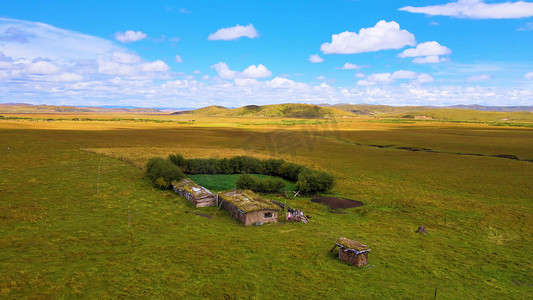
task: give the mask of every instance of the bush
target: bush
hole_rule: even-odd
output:
[[[254,191],[268,193],[276,193],[281,192],[284,190],[285,186],[285,182],[280,178],[267,178],[265,179],[259,180],[254,190]]]
[[[292,181],[296,181],[297,180],[299,175],[302,170],[306,169],[306,168],[300,165],[294,163],[286,162],[285,162],[280,166],[279,171],[279,176]]]
[[[334,186],[334,176],[328,173],[316,171],[305,169],[298,176],[298,180],[295,186],[304,193],[309,194],[314,194],[318,192],[326,192]]]
[[[280,178],[271,178],[259,179],[253,175],[247,174],[241,174],[236,181],[236,187],[239,189],[248,189],[256,192],[273,193],[280,192],[284,190],[285,186],[285,182]]]
[[[180,168],[169,161],[158,157],[156,157],[149,160],[146,167],[146,175],[153,183],[156,186],[163,189],[167,189],[171,186],[170,182],[184,178],[184,175]]]
[[[181,169],[184,170],[186,165],[186,161],[184,157],[180,154],[172,154],[168,156],[168,160],[170,161]]]
[[[237,188],[240,189],[244,189],[255,190],[258,184],[258,180],[255,176],[248,174],[244,174],[240,176],[239,176],[235,183]]]
[[[230,159],[229,160],[230,165],[234,173],[252,173],[261,174],[263,173],[262,162],[261,160],[253,157],[245,156],[238,156]]]
[[[280,170],[281,166],[285,163],[285,161],[281,159],[267,159],[262,161],[262,168],[265,174],[269,175],[280,176]]]

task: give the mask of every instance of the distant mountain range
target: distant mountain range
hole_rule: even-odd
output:
[[[494,106],[472,105],[458,105],[442,107],[428,106],[396,106],[361,104],[348,104],[344,103],[332,105],[328,104],[310,105],[312,104],[278,104],[258,106],[259,105],[249,105],[237,108],[228,108],[221,106],[210,106],[198,109],[149,108],[123,107],[108,106],[100,107],[89,107],[46,105],[34,105],[22,103],[0,103],[0,113],[89,113],[93,112],[110,113],[161,113],[220,116],[245,116],[284,117],[305,117],[310,118],[333,117],[366,116],[377,116],[421,114],[426,114],[432,112],[450,110],[467,110],[483,112],[512,112],[533,113],[533,106]]]

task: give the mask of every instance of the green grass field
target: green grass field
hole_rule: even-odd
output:
[[[360,119],[335,124],[255,125],[265,121],[260,118],[217,118],[192,117],[194,124],[121,121],[117,122],[82,122],[64,121],[41,123],[24,120],[0,120],[0,298],[165,298],[254,299],[303,297],[312,299],[373,298],[432,299],[437,287],[437,299],[527,299],[533,297],[533,163],[525,160],[533,158],[533,128],[498,127],[487,124],[427,122],[404,123],[375,123]],[[237,155],[251,155],[260,158],[276,157],[335,174],[338,182],[331,194],[364,202],[366,206],[334,212],[303,197],[289,198],[287,204],[312,216],[310,224],[279,222],[271,225],[244,227],[223,210],[214,207],[198,209],[174,193],[155,189],[144,176],[143,165],[152,156],[164,156],[181,152],[186,158],[231,157]],[[339,261],[336,251],[328,253],[338,237],[348,237],[370,246],[369,265],[359,269]],[[410,151],[396,147],[423,147],[434,152]],[[420,224],[428,228],[427,236],[415,232]],[[501,154],[514,155],[521,160],[492,157]]]
[[[188,175],[186,176],[202,186],[213,191],[224,191],[229,190],[236,189],[235,183],[240,174],[224,174],[210,175],[199,174],[195,175]],[[296,190],[295,183],[285,180],[285,191],[292,191]],[[251,174],[260,179],[269,178],[276,178],[275,176],[271,176],[260,174]]]

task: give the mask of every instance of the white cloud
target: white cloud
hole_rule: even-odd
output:
[[[259,36],[256,30],[252,24],[244,26],[238,24],[233,27],[229,27],[220,29],[213,33],[208,36],[208,40],[235,40],[241,37],[247,37],[251,39],[255,38]]]
[[[293,87],[300,88],[304,88],[308,87],[307,84],[302,83],[298,83],[292,80],[284,78],[277,77],[273,79],[265,82],[268,87],[275,88],[295,88]]]
[[[260,78],[269,77],[273,75],[264,65],[260,64],[256,66],[252,65],[246,68],[244,71],[240,72],[229,69],[228,65],[224,62],[220,62],[210,67],[217,71],[219,77],[223,79],[244,78]]]
[[[355,70],[363,68],[363,66],[358,66],[358,65],[346,62],[343,66],[338,69],[349,70]]]
[[[199,70],[195,70],[194,72],[193,70],[193,74],[199,74],[203,73]]]
[[[193,11],[189,10],[185,9],[187,8],[180,8],[179,12],[182,13],[187,14],[189,14]]]
[[[418,75],[415,82],[418,83],[429,83],[434,82],[434,78],[430,75],[425,73],[420,73],[422,74],[418,74]]]
[[[51,81],[68,82],[74,82],[81,81],[85,78],[83,76],[78,74],[72,73],[63,73],[61,74],[55,75],[50,78]]]
[[[411,71],[399,70],[392,73],[375,73],[368,76],[364,79],[357,82],[357,85],[362,86],[384,85],[393,83],[397,80],[402,80],[409,79],[412,84],[416,84],[429,83],[434,81],[433,77],[426,73],[419,73]]]
[[[98,58],[98,72],[101,74],[111,75],[118,76],[134,76],[138,74],[138,69],[136,66],[128,64],[123,64],[116,62],[104,59],[105,58]]]
[[[439,43],[435,41],[420,43],[414,48],[407,49],[402,52],[398,56],[402,58],[409,57],[434,56],[448,55],[452,51],[448,48],[439,44]]]
[[[408,71],[400,70],[399,71],[395,71],[391,76],[392,79],[413,79],[417,77],[417,73],[412,71]]]
[[[378,83],[366,80],[359,80],[357,83],[358,86],[372,86],[377,84]]]
[[[311,63],[320,63],[324,61],[323,57],[322,59],[318,54],[312,54],[314,55],[310,55],[308,59]]]
[[[55,65],[49,62],[45,61],[36,61],[38,62],[28,64],[26,67],[27,72],[34,74],[54,74],[58,72],[59,68]]]
[[[164,62],[160,60],[156,60],[156,61],[144,63],[140,64],[140,67],[143,72],[166,72],[170,70],[170,67]]]
[[[438,56],[427,56],[425,57],[418,57],[414,59],[413,60],[412,62],[420,64],[433,63],[437,63],[446,62],[447,60],[446,58],[442,58]]]
[[[214,68],[217,72],[219,77],[223,78],[224,79],[232,79],[236,77],[238,73],[239,72],[230,70],[226,63],[222,62],[220,62],[216,64],[211,66],[211,68]]]
[[[32,60],[40,58],[66,62],[73,60],[82,60],[95,59],[105,53],[111,53],[116,50],[129,51],[111,41],[100,38],[62,29],[43,23],[26,21],[4,18],[0,18],[0,49],[5,55],[15,59],[22,59]],[[14,27],[16,30],[16,35],[12,32]]]
[[[112,53],[111,57],[113,61],[118,63],[125,64],[133,64],[138,63],[142,61],[141,57],[134,53],[130,53],[121,51],[116,51]]]
[[[525,74],[524,77],[524,78],[530,80],[528,79],[533,79],[533,72],[529,72]]]
[[[247,86],[255,86],[259,84],[259,81],[255,80],[257,79],[249,78],[235,78],[234,81],[235,85],[238,86],[244,87]]]
[[[491,79],[492,78],[491,76],[486,74],[481,74],[483,75],[477,75],[471,76],[466,79],[468,81],[475,82],[486,81]]]
[[[180,55],[176,55],[175,57],[175,61],[178,63],[182,63],[183,61]]]
[[[243,71],[242,74],[244,77],[253,78],[263,78],[272,76],[272,72],[267,69],[264,65],[260,64],[256,66],[254,65],[250,66]]]
[[[367,77],[367,80],[374,82],[387,83],[392,82],[392,77],[390,73],[374,73]]]
[[[356,73],[354,76],[354,77],[359,78],[364,78],[367,76],[363,73],[359,72],[360,73]]]
[[[202,78],[202,80],[209,80],[210,79],[209,75],[204,75]]]
[[[415,57],[413,62],[422,64],[423,63],[438,63],[443,62],[448,60],[439,56],[444,55],[449,55],[452,51],[448,48],[439,44],[439,43],[435,41],[430,42],[420,43],[414,48],[406,49],[397,56],[402,58],[409,57]]]
[[[134,42],[145,39],[148,36],[140,31],[127,30],[125,33],[119,32],[115,33],[115,39],[121,42],[122,43],[129,43]]]
[[[533,16],[533,3],[521,1],[514,2],[494,3],[488,4],[481,0],[460,0],[456,2],[452,2],[442,5],[437,5],[421,7],[415,7],[409,6],[400,8],[400,10],[415,13],[422,13],[433,16],[437,15],[442,16],[448,16],[460,18],[481,19],[508,19],[529,17]]]
[[[317,79],[320,80],[324,80],[327,79],[323,76],[318,76]]]
[[[416,42],[414,35],[405,30],[400,30],[399,24],[393,21],[389,22],[381,20],[373,27],[360,29],[359,34],[348,31],[332,35],[332,43],[323,43],[321,46],[321,51],[325,54],[352,54],[376,51],[390,49],[399,49],[409,45],[414,46]]]

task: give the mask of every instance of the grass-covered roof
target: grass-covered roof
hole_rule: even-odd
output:
[[[339,238],[336,243],[340,246],[341,246],[345,248],[352,249],[358,251],[369,250],[368,246],[365,245],[359,242],[355,241],[345,238]]]
[[[227,192],[221,193],[220,192],[219,197],[224,200],[235,205],[239,209],[245,213],[262,210],[280,210],[281,208],[277,205],[273,203],[269,200],[265,199],[260,196],[249,190],[235,190]]]
[[[188,192],[196,198],[203,198],[207,197],[214,196],[208,189],[197,184],[193,181],[190,179],[186,178],[179,181],[174,181],[173,180],[172,185],[176,186],[178,190],[184,190]]]

